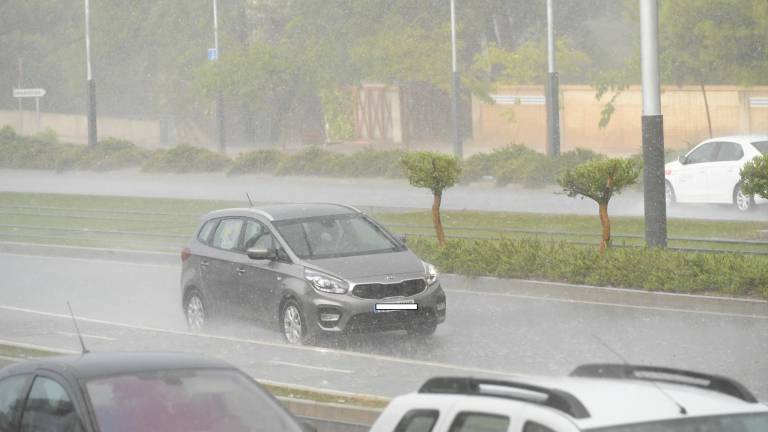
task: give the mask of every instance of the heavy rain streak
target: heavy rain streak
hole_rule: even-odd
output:
[[[368,406],[375,413],[369,420],[345,420],[347,429],[315,421],[320,430],[367,430],[389,398],[415,391],[433,376],[468,376],[498,379],[566,375],[586,363],[632,363],[723,375],[739,381],[762,401],[768,400],[768,80],[768,3],[762,0],[194,0],[4,0],[0,12],[0,367],[50,353],[81,353],[80,340],[92,352],[153,351],[193,353],[230,362],[283,398]],[[298,417],[311,417],[289,404]]]

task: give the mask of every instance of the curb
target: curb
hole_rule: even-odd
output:
[[[662,292],[539,281],[516,279],[503,279],[491,277],[470,277],[452,274],[441,274],[441,283],[447,291],[516,296],[534,299],[579,302],[600,305],[620,306],[703,313],[751,318],[768,319],[768,301],[755,299],[735,298]],[[176,266],[180,265],[180,256],[174,253],[119,249],[109,249],[14,242],[0,242],[0,252],[30,255],[121,261],[145,264]]]
[[[325,403],[282,397],[277,397],[296,417],[314,424],[318,432],[333,431],[338,432],[367,431],[377,418],[381,414],[382,410],[349,406],[338,404]]]
[[[527,298],[576,302],[600,305],[622,306],[638,308],[705,313],[720,315],[740,316],[750,318],[768,319],[768,301],[762,300],[673,293],[620,288],[589,286],[554,282],[511,279],[502,279],[490,277],[471,277],[449,274],[442,274],[441,282],[447,291],[461,291],[516,296]]]

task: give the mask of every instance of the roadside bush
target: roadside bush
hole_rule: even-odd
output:
[[[346,177],[377,177],[400,178],[404,177],[402,166],[400,163],[402,157],[408,153],[403,150],[378,150],[374,148],[365,148],[346,156],[338,162],[341,166],[338,167],[338,173]]]
[[[232,161],[225,156],[203,148],[196,147],[186,144],[182,144],[167,150],[157,150],[152,152],[142,167],[142,171],[149,172],[187,173],[198,172],[209,172],[222,171],[228,168]]]
[[[499,240],[482,240],[448,239],[445,248],[438,248],[435,239],[415,237],[409,239],[409,247],[421,257],[437,266],[442,272],[455,273],[470,276],[491,276],[505,278],[521,278],[682,293],[714,293],[743,296],[761,296],[768,299],[768,258],[734,253],[716,254],[681,252],[658,248],[609,248],[603,256],[593,247],[528,239],[518,240],[506,238]]]
[[[57,153],[55,169],[59,172],[69,170],[86,170],[105,171],[140,166],[149,156],[149,151],[141,148],[129,141],[110,137],[97,143],[95,147],[82,146],[67,144],[61,144]]]
[[[326,175],[339,169],[340,161],[344,156],[338,153],[327,151],[315,145],[284,158],[278,166],[275,172],[276,175]]]
[[[274,149],[267,149],[263,150],[258,150],[242,153],[234,160],[228,172],[228,175],[247,174],[274,173],[282,162],[287,157],[281,152]]]
[[[494,176],[497,186],[504,186],[510,184],[519,184],[525,187],[533,188],[556,184],[556,180],[564,171],[589,160],[606,157],[593,151],[580,148],[563,153],[556,158],[552,158],[520,144],[514,144],[502,149],[495,150],[490,153],[479,153],[471,156],[462,163],[463,174],[461,182],[466,183],[479,180],[486,176]]]
[[[3,132],[0,135],[0,167],[6,168],[27,169],[53,169],[56,164],[57,153],[60,145],[47,142],[34,137],[16,135],[12,128],[3,128]]]

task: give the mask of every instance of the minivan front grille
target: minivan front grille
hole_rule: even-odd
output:
[[[381,299],[391,297],[409,297],[421,293],[426,287],[425,279],[412,279],[396,283],[387,284],[377,283],[369,283],[356,285],[352,290],[352,294],[357,297],[367,299]]]

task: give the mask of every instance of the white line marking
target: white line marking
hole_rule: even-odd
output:
[[[768,316],[742,314],[708,311],[700,311],[684,309],[622,304],[616,303],[556,298],[504,293],[494,293],[481,291],[477,291],[454,289],[445,289],[446,292],[452,292],[456,293],[508,297],[535,300],[539,300],[556,302],[582,304],[636,309],[645,310],[688,313],[732,317],[768,320]]]
[[[428,361],[407,359],[364,353],[331,349],[289,345],[282,343],[278,343],[233,337],[191,332],[156,328],[82,317],[75,317],[80,322],[88,322],[146,331],[187,336],[265,346],[275,347],[285,349],[312,352],[322,354],[330,354],[398,363],[419,366],[432,367],[456,370],[467,372],[514,377],[530,377],[535,376],[512,372],[462,366]],[[5,305],[0,305],[0,309],[18,312],[35,314],[39,315],[71,320],[71,316],[66,314],[54,313],[35,310]],[[80,353],[75,351],[71,353]]]
[[[103,336],[84,334],[80,334],[84,338],[89,338],[105,340],[111,341],[115,341],[118,339],[109,337]],[[61,331],[55,333],[65,336],[74,337],[78,337],[78,333],[66,332],[59,332]]]
[[[43,351],[48,351],[53,352],[59,354],[79,354],[82,352],[72,350],[57,348],[20,342],[0,339],[0,344],[3,344],[15,346],[22,348],[25,348]]]
[[[174,269],[179,269],[181,265],[160,264],[136,262],[114,259],[116,260],[93,259],[74,257],[64,257],[44,255],[28,254],[9,252],[5,252],[0,250],[0,254],[5,255],[11,255],[19,257],[31,257],[55,260],[63,260],[97,264],[109,264],[128,265],[148,267]]]
[[[302,368],[317,370],[334,372],[343,373],[351,373],[354,371],[349,370],[330,368],[314,366],[306,365],[295,363],[287,362],[276,360],[272,360],[268,362],[276,365],[281,365]]]
[[[385,303],[381,304],[377,303],[374,308],[377,310],[418,310],[418,305],[414,303],[408,304],[389,303]]]
[[[26,358],[22,357],[15,357],[0,355],[0,360],[4,360],[16,362],[21,361],[27,360]]]

